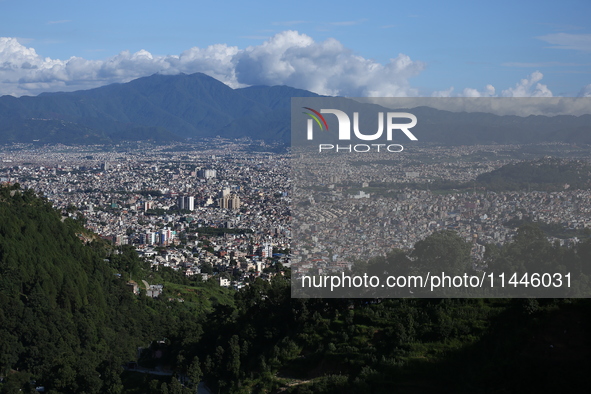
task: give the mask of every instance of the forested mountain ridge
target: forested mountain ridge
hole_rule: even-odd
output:
[[[151,140],[163,142],[220,135],[226,137],[252,137],[287,142],[289,138],[289,119],[290,97],[295,96],[318,96],[310,92],[285,86],[233,89],[213,78],[201,73],[190,74],[166,75],[158,74],[140,78],[124,84],[113,84],[93,89],[66,93],[44,93],[34,97],[27,96],[18,98],[7,96],[0,97],[0,136],[4,142],[30,142],[37,140],[42,143],[71,143],[88,144],[117,142],[121,140]]]
[[[475,181],[477,186],[484,187],[488,190],[544,190],[549,191],[564,190],[569,188],[585,190],[591,188],[591,167],[587,162],[580,160],[565,160],[544,158],[532,161],[527,161],[508,164],[490,172],[479,175]]]
[[[84,247],[72,231],[75,223],[68,221],[62,222],[57,212],[46,202],[36,197],[32,191],[22,191],[14,187],[0,187],[0,304],[2,308],[0,315],[1,373],[5,377],[4,392],[11,392],[33,377],[41,378],[49,386],[62,391],[94,392],[90,388],[104,386],[98,375],[118,377],[117,368],[112,365],[129,356],[130,348],[121,343],[117,347],[118,337],[123,341],[130,339],[128,333],[119,330],[114,322],[126,316],[112,314],[115,310],[106,311],[107,306],[116,301],[118,292],[120,305],[130,302],[123,289],[112,284],[112,273],[104,269],[90,248]],[[24,371],[15,374],[9,371]],[[116,380],[109,383],[117,386]]]
[[[159,143],[187,140],[196,140],[206,137],[242,138],[247,137],[268,142],[290,143],[291,137],[291,97],[321,97],[316,93],[287,86],[256,86],[234,89],[217,80],[202,73],[169,75],[156,74],[119,84],[113,84],[92,89],[72,92],[43,93],[35,97],[25,96],[18,98],[7,96],[0,97],[0,142],[87,144],[117,143],[123,140],[149,140]],[[419,120],[413,131],[421,142],[447,145],[498,144],[521,144],[552,142],[591,144],[589,129],[591,115],[573,116],[499,116],[488,113],[443,111],[428,107],[418,107],[410,110]],[[360,108],[358,103],[346,98],[333,98],[334,108]],[[383,111],[382,107],[366,104],[374,110]]]
[[[146,324],[150,317],[138,301],[105,261],[105,250],[102,244],[86,245],[76,236],[85,230],[75,220],[67,218],[63,220],[47,201],[36,196],[32,190],[21,191],[18,185],[0,188],[0,373],[3,383],[0,390],[5,393],[33,390],[36,381],[53,393],[117,393],[124,389],[120,377],[122,363],[135,358],[136,348],[153,335],[154,331]]]

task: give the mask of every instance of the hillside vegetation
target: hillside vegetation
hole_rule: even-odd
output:
[[[586,382],[591,344],[587,334],[591,326],[591,303],[586,299],[311,299],[291,299],[289,269],[268,282],[258,279],[238,292],[221,289],[213,282],[192,281],[172,270],[151,271],[130,246],[114,248],[92,238],[75,219],[61,217],[46,200],[13,186],[0,189],[0,393],[34,392],[34,386],[44,386],[49,393],[193,393],[197,382],[204,380],[213,392],[250,393],[288,392],[293,393],[391,392],[412,393],[447,392],[452,393],[573,392]],[[493,270],[530,270],[552,264],[582,277],[590,274],[591,243],[588,239],[571,248],[550,244],[539,229],[530,224],[520,229],[514,242],[502,247],[487,247],[486,261]],[[360,263],[356,269],[379,272],[409,257],[420,264],[458,265],[468,249],[463,240],[452,232],[434,234],[408,252],[396,251],[384,257]],[[133,295],[125,285],[129,276],[165,285],[165,293],[157,299]],[[156,369],[171,371],[172,377],[139,373]],[[134,360],[143,370],[124,370],[122,366]],[[440,256],[431,252],[447,248],[450,253]]]

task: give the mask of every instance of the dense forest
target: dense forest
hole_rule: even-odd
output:
[[[530,191],[538,191],[555,192],[567,190],[588,190],[591,186],[591,167],[587,161],[583,160],[548,158],[534,160],[522,161],[506,164],[495,170],[480,174],[475,180],[467,182],[438,178],[425,182],[392,183],[370,182],[369,187],[363,189],[372,193],[391,197],[395,197],[399,190],[405,189],[418,190],[430,190],[435,193],[485,191],[500,192],[517,191],[521,192]],[[339,186],[350,187],[352,192],[359,191],[349,183],[343,183]],[[386,165],[392,165],[392,161],[383,160],[374,163]],[[365,165],[368,163],[361,161],[351,163],[355,166]]]
[[[143,273],[146,268],[132,249],[116,250],[97,238],[92,242],[78,220],[63,217],[45,200],[37,197],[31,190],[21,191],[18,185],[0,188],[0,374],[2,378],[1,391],[8,393],[20,391],[29,392],[43,385],[49,392],[76,393],[118,393],[124,391],[121,375],[123,363],[136,359],[137,348],[180,330],[192,331],[198,322],[191,317],[195,314],[179,305],[173,310],[165,304],[146,297],[136,297],[129,291],[123,278],[131,273]]]
[[[505,165],[498,169],[488,173],[482,174],[476,178],[476,185],[494,191],[503,191],[510,190],[514,191],[525,190],[559,191],[567,188],[578,189],[589,189],[591,186],[591,167],[586,161],[574,160],[546,159],[539,159],[539,160],[519,162]]]
[[[283,270],[270,283],[257,279],[240,291],[221,290],[215,283],[190,280],[173,271],[151,271],[130,247],[112,247],[84,230],[81,219],[64,218],[45,200],[14,186],[0,189],[0,393],[31,392],[42,385],[48,393],[194,393],[198,382],[205,382],[212,392],[253,393],[340,393],[344,392],[409,393],[448,392],[459,393],[572,392],[586,382],[591,344],[588,334],[591,322],[591,303],[585,299],[433,299],[405,298],[383,299],[291,299],[289,270]],[[528,269],[533,265],[559,264],[582,275],[590,275],[591,243],[588,239],[572,247],[550,244],[538,227],[527,223],[509,245],[487,247],[486,262],[495,268]],[[406,258],[423,264],[465,264],[468,245],[453,232],[433,234],[411,251],[394,251],[387,256],[360,263],[356,269],[380,271]],[[130,278],[165,284],[165,293],[157,299],[131,293],[125,285]],[[172,373],[160,375],[145,373],[158,370]]]

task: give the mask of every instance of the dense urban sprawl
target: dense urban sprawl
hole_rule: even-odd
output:
[[[116,245],[131,245],[157,269],[161,265],[206,279],[214,275],[222,286],[241,288],[252,277],[270,278],[277,270],[272,266],[290,265],[297,274],[319,265],[332,272],[350,268],[352,261],[384,254],[393,248],[408,249],[435,231],[452,228],[473,245],[472,254],[476,266],[481,259],[487,243],[504,244],[515,236],[515,227],[506,224],[524,219],[558,225],[570,230],[583,230],[591,226],[591,191],[571,190],[566,184],[561,192],[535,191],[494,192],[479,189],[445,193],[408,187],[403,184],[429,183],[437,179],[471,182],[479,175],[516,160],[496,153],[511,151],[516,146],[417,147],[412,154],[385,154],[370,156],[318,156],[294,155],[294,162],[288,153],[272,153],[273,147],[258,145],[249,140],[230,140],[218,138],[197,143],[160,146],[138,143],[118,146],[12,145],[0,149],[0,181],[20,184],[41,193],[66,215],[83,220],[87,228]],[[578,242],[578,237],[550,238],[562,244]],[[298,246],[291,251],[291,215],[295,218],[293,242]],[[399,187],[388,190],[394,183]]]

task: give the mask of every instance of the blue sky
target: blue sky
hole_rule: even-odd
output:
[[[46,91],[76,90],[129,80],[156,72],[205,72],[234,87],[256,84],[285,84],[322,93],[355,96],[511,96],[573,96],[591,94],[591,1],[583,1],[430,1],[396,2],[389,1],[341,2],[300,1],[294,2],[246,2],[228,1],[221,3],[173,0],[166,1],[88,1],[0,0],[0,52],[0,94],[31,95]]]

